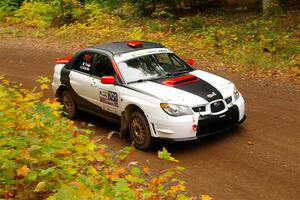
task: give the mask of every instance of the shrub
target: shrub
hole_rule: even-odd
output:
[[[81,18],[83,13],[85,13],[86,10],[82,9],[84,8],[80,2],[81,1],[73,0],[55,0],[50,3],[50,4],[59,9],[59,11],[58,15],[54,18],[50,17],[53,22],[54,25],[59,26],[72,23]]]
[[[21,88],[17,85],[12,83],[0,76],[0,164],[0,194],[3,198],[26,199],[42,199],[46,198],[50,200],[57,199],[155,199],[176,198],[178,194],[181,199],[188,199],[182,193],[185,189],[183,181],[171,178],[184,169],[180,167],[175,167],[164,171],[157,176],[151,176],[148,167],[132,161],[126,156],[133,153],[133,147],[126,147],[119,152],[114,152],[93,138],[90,130],[77,128],[72,121],[61,116],[61,105],[54,100],[48,99],[41,101],[43,90],[48,88],[48,78],[39,78],[40,90],[34,89],[30,90]],[[165,149],[158,154],[160,158],[176,162]]]
[[[122,24],[122,20],[118,17],[112,14],[108,10],[101,8],[98,4],[92,3],[85,5],[82,9],[82,13],[77,13],[77,17],[81,19],[69,25],[65,25],[61,27],[57,33],[57,36],[62,37],[67,37],[74,36],[79,38],[83,37],[92,38],[98,40],[103,40],[101,41],[109,40],[110,38],[119,36],[121,32],[120,27]]]
[[[1,0],[0,3],[0,11],[7,12],[13,11],[18,9],[19,7],[19,0]]]
[[[173,14],[169,12],[168,7],[159,7],[158,9],[157,7],[151,15],[152,17],[160,19],[169,18],[169,19],[174,17],[174,15]]]
[[[25,1],[20,8],[14,12],[14,16],[9,18],[9,21],[15,23],[21,23],[27,26],[38,27],[49,27],[56,16],[57,17],[60,13],[59,7],[54,4],[36,1]]]
[[[123,19],[127,20],[131,19],[136,20],[141,14],[140,15],[140,10],[134,5],[129,3],[125,3],[120,6],[119,4],[114,10],[113,8],[112,12],[113,14],[118,16]]]
[[[0,3],[0,20],[2,20],[6,18],[4,17],[11,15],[13,11],[17,10],[19,7],[19,5],[18,0],[1,0]]]
[[[178,20],[177,24],[178,22],[178,29],[186,32],[190,32],[193,31],[193,32],[197,31],[197,30],[202,28],[203,25],[202,18],[201,18],[197,16],[195,17],[182,17]]]

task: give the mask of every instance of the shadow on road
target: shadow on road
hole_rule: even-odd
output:
[[[168,142],[157,140],[155,140],[152,148],[147,153],[157,153],[157,151],[162,149],[163,147],[167,148],[169,152],[176,154],[184,154],[195,151],[195,150],[206,149],[207,147],[221,143],[230,138],[235,137],[243,133],[245,133],[245,129],[241,126],[237,125],[231,129],[221,133],[215,135],[204,137],[194,141],[180,142]],[[120,128],[120,125],[111,122],[95,116],[85,112],[80,112],[78,117],[75,122],[82,128],[87,128],[89,123],[94,125],[93,129],[95,132],[97,137],[102,137],[106,140],[109,140],[105,137],[112,131],[118,132]],[[124,138],[120,138],[117,134],[110,139],[114,146],[120,149],[126,146],[131,145],[131,141],[129,135]]]
[[[152,149],[152,150],[156,152],[156,151],[161,149],[165,146],[167,148],[169,152],[177,154],[183,153],[184,154],[197,150],[204,149],[209,146],[214,145],[216,145],[231,137],[233,137],[243,133],[244,131],[243,127],[237,126],[236,126],[231,129],[221,133],[215,135],[199,138],[197,140],[184,142],[173,142],[173,143],[161,141],[157,141],[154,145]]]

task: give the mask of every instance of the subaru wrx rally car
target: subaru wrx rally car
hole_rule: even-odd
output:
[[[162,139],[172,141],[183,141],[194,140],[200,137],[218,133],[244,121],[245,117],[244,110],[244,99],[233,83],[221,77],[193,68],[193,60],[185,61],[168,49],[160,44],[140,41],[130,41],[128,42],[115,42],[93,46],[80,51],[73,56],[56,59],[53,81],[52,85],[56,96],[62,104],[69,118],[74,118],[79,110],[83,110],[106,119],[121,123],[121,136],[129,133],[136,147],[140,149],[145,149],[149,148],[154,139]]]

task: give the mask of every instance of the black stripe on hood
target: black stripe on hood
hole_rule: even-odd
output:
[[[221,93],[213,86],[200,78],[196,81],[190,83],[184,84],[179,84],[178,86],[174,85],[175,86],[170,86],[168,87],[172,87],[188,92],[198,96],[204,99],[209,102],[219,99],[223,99],[223,97]],[[163,82],[169,79],[160,80],[162,79],[158,80],[153,80],[153,82],[165,85]]]

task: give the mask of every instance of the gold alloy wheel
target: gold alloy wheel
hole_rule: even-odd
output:
[[[73,109],[72,104],[72,100],[71,100],[69,95],[68,94],[64,94],[62,99],[62,103],[64,107],[64,110],[69,114],[71,114]]]
[[[143,144],[145,142],[146,136],[146,132],[145,127],[142,121],[139,117],[135,117],[131,120],[130,125],[130,131],[132,135],[134,142],[136,142],[138,144]]]

